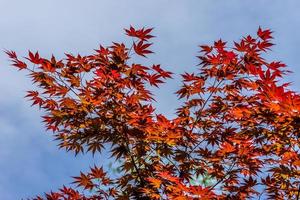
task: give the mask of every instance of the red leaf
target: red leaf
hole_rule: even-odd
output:
[[[134,46],[134,51],[139,55],[145,57],[147,57],[144,55],[149,54],[154,52],[151,51],[146,49],[152,45],[152,43],[143,43],[143,41],[140,41],[138,44],[134,43],[133,48]]]
[[[136,29],[131,26],[130,25],[130,29],[125,29],[127,35],[132,37],[136,37],[140,39],[142,41],[147,41],[149,39],[155,37],[151,35],[150,34],[153,29],[154,28],[144,29],[146,28],[138,29],[136,31]]]
[[[164,83],[162,82],[164,81],[160,80],[161,75],[157,74],[152,74],[154,75],[150,75],[148,78],[150,85],[155,85],[153,86],[158,87],[159,82],[160,83]]]
[[[201,52],[204,52],[206,54],[210,53],[213,49],[213,47],[205,45],[201,45],[200,48],[202,49]]]
[[[153,69],[157,72],[164,78],[173,78],[170,76],[174,73],[166,71],[165,71],[159,66],[161,65],[153,65],[152,68]]]
[[[32,106],[37,104],[41,107],[43,105],[44,101],[43,99],[39,97],[39,93],[36,91],[27,91],[28,94],[24,97],[26,97],[30,98],[31,101],[33,101]]]
[[[104,172],[102,167],[98,168],[97,166],[93,166],[95,167],[91,168],[91,176],[96,179],[103,179],[101,178],[105,177],[106,173]]]
[[[34,55],[30,50],[29,52],[29,58],[27,58],[29,61],[35,64],[41,64],[42,63],[42,59],[40,59],[40,57],[37,51]]]
[[[86,175],[81,172],[80,171],[80,176],[78,177],[72,177],[76,180],[72,183],[78,184],[77,185],[84,188],[85,189],[89,189],[89,190],[93,189],[94,185],[92,181],[91,180],[88,175]]]
[[[18,68],[19,68],[19,70],[25,69],[27,68],[27,64],[24,62],[19,60],[17,57],[16,53],[13,51],[5,51],[5,52],[9,57],[13,63],[12,65]]]
[[[257,34],[262,40],[266,40],[271,39],[273,38],[271,34],[272,34],[272,31],[268,30],[270,29],[262,30],[260,26],[257,32]]]
[[[219,40],[214,42],[214,48],[215,48],[220,52],[222,52],[224,50],[226,43],[227,42],[223,42],[220,38]]]
[[[238,51],[243,52],[247,51],[247,50],[249,47],[250,46],[245,44],[245,40],[243,39],[240,43],[234,42],[235,48],[234,49]]]

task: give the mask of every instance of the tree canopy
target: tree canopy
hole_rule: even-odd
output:
[[[145,57],[152,53],[151,49],[152,28],[130,28],[125,30],[126,35],[132,38],[132,44],[114,43],[107,47],[100,46],[93,54],[88,56],[66,54],[64,59],[59,60],[53,56],[49,59],[41,57],[38,52],[30,52],[26,59],[19,59],[15,51],[6,51],[14,67],[27,71],[37,89],[28,91],[27,97],[44,112],[42,117],[47,129],[52,131],[55,138],[59,143],[60,148],[77,153],[102,154],[104,148],[109,152],[112,159],[119,161],[118,174],[113,174],[102,166],[92,166],[88,172],[82,172],[74,179],[73,186],[64,186],[56,191],[47,193],[33,199],[172,199],[176,200],[191,199],[300,199],[300,154],[299,150],[300,118],[300,94],[287,88],[290,84],[284,81],[284,75],[289,73],[284,63],[277,61],[269,61],[264,58],[272,46],[272,31],[259,28],[256,36],[246,36],[230,46],[220,39],[209,45],[200,45],[199,64],[196,72],[182,74],[182,85],[177,92],[178,98],[183,100],[176,111],[176,117],[171,119],[155,110],[153,103],[155,99],[149,88],[159,86],[172,77],[172,72],[166,71],[158,64],[148,65],[134,62],[135,57]]]

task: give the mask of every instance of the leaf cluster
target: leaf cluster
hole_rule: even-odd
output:
[[[249,35],[234,43],[233,47],[228,47],[226,42],[219,40],[210,45],[200,45],[199,66],[198,72],[182,74],[182,85],[177,92],[178,97],[185,101],[177,110],[176,118],[170,119],[161,114],[157,114],[152,104],[154,97],[149,90],[150,86],[159,87],[166,79],[171,78],[172,73],[165,70],[159,65],[146,66],[131,61],[133,56],[145,57],[152,52],[150,43],[152,28],[136,29],[132,27],[124,30],[128,36],[133,38],[133,44],[128,47],[122,43],[114,43],[108,47],[101,46],[91,55],[86,56],[67,54],[65,59],[57,60],[54,56],[50,59],[42,58],[38,52],[29,54],[26,62],[19,59],[14,51],[6,51],[12,62],[14,67],[28,72],[33,81],[38,87],[38,91],[28,91],[27,98],[46,112],[43,117],[46,128],[52,130],[60,148],[77,153],[101,154],[104,147],[108,148],[112,158],[121,162],[119,175],[115,178],[102,167],[94,166],[86,173],[81,172],[79,176],[74,178],[74,184],[82,190],[81,192],[65,186],[57,192],[51,192],[35,199],[192,199],[257,199],[264,197],[271,199],[298,199],[300,183],[300,154],[299,150],[300,108],[300,95],[288,88],[289,83],[284,82],[283,77],[288,71],[284,63],[277,61],[268,61],[262,57],[272,48],[272,31],[259,28],[255,37]],[[192,181],[194,177],[205,177],[206,183]]]

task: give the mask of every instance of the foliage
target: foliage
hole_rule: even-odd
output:
[[[37,53],[30,52],[26,62],[19,59],[14,51],[6,51],[14,66],[21,70],[27,70],[32,80],[38,87],[38,91],[28,91],[27,97],[46,112],[43,118],[47,129],[52,130],[60,148],[79,153],[101,154],[102,148],[108,148],[112,158],[121,163],[117,177],[113,177],[101,166],[96,166],[74,178],[75,189],[64,186],[60,191],[47,193],[44,197],[40,196],[34,199],[213,199],[257,199],[265,197],[272,199],[299,199],[300,175],[299,133],[300,125],[300,94],[288,89],[289,83],[284,82],[282,76],[289,72],[283,63],[276,61],[269,62],[262,56],[272,48],[272,31],[259,29],[255,38],[249,35],[234,43],[233,47],[228,47],[224,41],[218,40],[212,45],[200,46],[200,67],[197,73],[184,73],[181,87],[177,92],[180,99],[184,99],[183,103],[177,110],[177,115],[173,120],[156,113],[152,103],[154,98],[148,88],[152,86],[159,87],[165,80],[171,78],[172,73],[164,70],[158,65],[147,66],[133,62],[131,57],[136,56],[146,57],[150,52],[151,28],[136,29],[131,27],[124,30],[128,36],[133,38],[133,44],[128,46],[122,43],[114,43],[108,47],[101,46],[91,55],[86,56],[66,54],[66,58],[61,60],[43,58]],[[34,66],[28,68],[28,61]]]

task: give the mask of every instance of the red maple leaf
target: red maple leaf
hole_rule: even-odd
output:
[[[142,41],[141,41],[136,44],[135,42],[133,46],[134,47],[134,51],[139,55],[145,57],[147,57],[144,55],[152,53],[154,53],[146,48],[150,47],[153,44],[151,43],[145,43]]]
[[[147,41],[149,39],[154,37],[155,36],[151,35],[150,34],[153,29],[153,28],[144,29],[146,28],[138,29],[136,29],[131,26],[130,27],[129,29],[125,29],[127,35],[133,37],[135,37],[141,40],[142,41]]]

